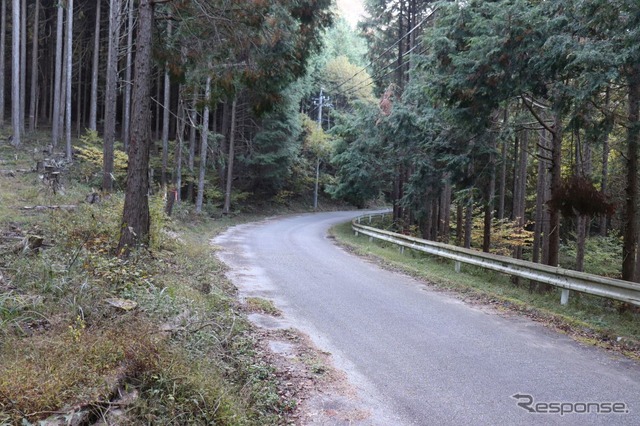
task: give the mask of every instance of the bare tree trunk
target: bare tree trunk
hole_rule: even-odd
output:
[[[495,157],[493,153],[491,153],[489,162],[490,172],[490,178],[487,187],[485,206],[484,219],[483,242],[483,246],[482,248],[483,252],[490,252],[491,242],[492,223],[494,207],[495,187],[496,172],[495,167]]]
[[[640,144],[640,65],[636,65],[627,70],[628,90],[628,113],[627,136],[627,179],[625,213],[623,237],[623,248],[622,279],[629,281],[634,279],[635,273],[637,230],[637,207],[638,185],[638,148]]]
[[[121,0],[110,0],[109,34],[105,96],[104,140],[103,153],[103,178],[102,187],[105,192],[110,192],[113,188],[114,146],[115,138],[117,100],[118,58]]]
[[[543,232],[547,232],[549,226],[545,227],[544,223],[547,216],[547,212],[545,202],[547,195],[547,170],[548,164],[544,158],[548,155],[547,148],[548,146],[546,134],[546,130],[542,129],[539,133],[538,154],[537,181],[536,194],[536,203],[534,227],[534,235],[532,261],[536,263],[540,263],[540,255],[541,248],[545,246]],[[529,286],[530,290],[534,291],[538,290],[539,282],[531,280]]]
[[[471,194],[468,198],[466,207],[465,212],[465,225],[464,230],[465,228],[464,239],[464,248],[471,248],[472,233],[473,223],[473,197]]]
[[[318,206],[318,193],[319,189],[320,167],[320,159],[319,154],[316,158],[315,173],[314,193],[313,198],[313,207],[314,211],[317,210]]]
[[[532,258],[533,262],[540,263],[540,249],[542,245],[542,234],[545,209],[545,194],[547,167],[546,161],[543,159],[547,154],[546,150],[547,144],[545,130],[541,130],[540,133],[538,153],[537,181],[536,194],[536,205],[534,227],[534,232],[533,251]]]
[[[72,38],[73,40],[73,0],[67,0],[67,28],[66,51],[66,58],[67,62],[66,73],[66,135],[66,158],[70,163],[72,159],[71,124],[72,106],[71,102],[72,98],[72,81],[73,59]]]
[[[81,127],[83,119],[84,105],[82,104],[83,98],[83,71],[84,67],[79,63],[78,70],[77,82],[76,97],[76,133],[78,138],[81,133]]]
[[[62,47],[63,51],[62,61],[61,80],[60,102],[59,113],[60,113],[58,126],[60,134],[58,139],[63,139],[65,130],[64,125],[65,127],[66,100],[66,87],[67,89],[66,80],[67,67],[66,54],[65,56],[66,49],[64,36],[65,32],[64,31],[65,28],[63,24],[63,43]],[[64,9],[63,14],[64,16]]]
[[[63,29],[64,18],[62,5],[58,4],[57,9],[56,41],[54,89],[52,123],[52,143],[54,147],[57,147],[60,138],[59,133],[60,122],[61,90],[62,71]]]
[[[443,189],[441,194],[440,209],[439,234],[439,241],[449,244],[450,213],[451,203],[451,185],[449,181],[448,175],[445,175],[443,179]]]
[[[224,157],[228,152],[228,146],[229,134],[231,118],[231,106],[228,100],[224,102],[222,115],[221,132],[224,137],[220,140],[220,144],[219,149],[220,157],[224,162]],[[224,166],[219,168],[218,172],[221,189],[226,188],[226,184],[227,166],[228,162],[226,162]]]
[[[507,154],[507,150],[506,148],[507,142],[503,140],[501,150],[500,176],[499,189],[499,203],[498,207],[497,218],[500,220],[504,219],[505,215],[505,208],[506,188]]]
[[[233,100],[231,108],[231,122],[229,142],[229,151],[227,169],[227,174],[225,196],[225,201],[223,209],[223,214],[228,215],[230,211],[233,171],[234,156],[235,156],[234,148],[235,136],[236,120],[237,98],[237,94]]]
[[[95,131],[97,130],[97,109],[98,87],[99,66],[100,48],[101,6],[103,0],[97,0],[95,26],[92,66],[91,89],[89,124],[89,129]]]
[[[0,126],[4,127],[5,121],[5,80],[6,64],[5,60],[6,50],[5,46],[6,40],[6,0],[1,0],[0,13]]]
[[[33,27],[32,52],[31,64],[30,89],[29,116],[29,131],[31,132],[35,131],[36,125],[36,103],[38,84],[38,69],[39,47],[39,28],[40,24],[39,20],[40,4],[40,0],[35,0],[34,22]]]
[[[154,15],[154,0],[140,0],[139,11],[138,30],[136,40],[137,49],[135,61],[135,76],[133,90],[133,103],[126,191],[120,240],[118,246],[118,254],[123,257],[128,256],[130,250],[142,244],[147,244],[149,240],[150,221],[149,204],[148,196],[149,192],[149,154],[151,142],[149,133],[150,127],[150,94],[152,34]]]
[[[21,145],[21,130],[20,91],[20,75],[21,77],[20,63],[20,0],[13,0],[12,5],[12,115],[13,137],[12,144],[17,147]]]
[[[162,77],[162,73],[158,72],[156,84],[156,90],[154,106],[155,108],[155,134],[154,139],[157,140],[160,138],[160,125],[161,107],[160,100]]]
[[[198,185],[196,203],[196,212],[201,213],[202,209],[204,193],[204,188],[206,171],[206,167],[208,148],[209,124],[209,103],[211,91],[210,87],[211,85],[211,77],[207,77],[205,88],[205,105],[202,118],[201,143]]]
[[[20,28],[21,32],[20,41],[20,96],[19,100],[20,104],[20,130],[23,136],[25,132],[26,112],[26,84],[27,62],[27,0],[22,0],[22,5],[20,17]]]
[[[176,139],[176,147],[175,156],[176,170],[175,175],[176,199],[178,203],[181,201],[182,175],[182,167],[183,157],[182,153],[184,144],[185,116],[184,99],[180,87],[179,91],[178,108],[178,125]]]
[[[124,85],[123,108],[122,131],[122,138],[125,152],[128,152],[128,144],[130,131],[131,87],[132,62],[133,40],[133,29],[134,19],[133,10],[134,8],[132,0],[127,5],[128,11],[127,31],[126,52],[125,77]]]
[[[464,232],[463,225],[463,217],[464,213],[462,200],[458,200],[456,204],[456,246],[462,246],[463,242],[463,236]]]
[[[187,199],[192,203],[194,199],[194,183],[195,175],[194,175],[196,143],[197,124],[197,113],[196,108],[197,98],[197,94],[194,90],[194,93],[189,114],[189,119],[190,123],[189,130],[189,150],[187,164],[191,178],[188,185],[187,192]]]
[[[610,147],[609,142],[609,134],[606,134],[603,141],[602,156],[601,191],[605,196],[608,195],[608,184]],[[600,225],[599,234],[604,237],[607,236],[609,217],[605,214],[600,217]],[[605,104],[608,110],[610,103],[610,88],[607,86],[605,98]]]
[[[517,222],[520,229],[524,228],[526,221],[525,222],[526,208],[526,186],[527,178],[528,156],[529,135],[527,130],[523,130],[520,140],[520,146],[517,173],[517,177],[515,181],[514,201],[514,205],[513,209],[514,213],[514,218]],[[523,254],[521,245],[514,250],[514,258],[521,259]]]
[[[550,176],[551,182],[551,196],[559,191],[561,184],[562,147],[562,119],[557,111],[554,115],[554,130],[552,134],[551,153],[551,172]],[[560,229],[560,211],[557,209],[550,209],[550,230],[547,242],[548,246],[548,259],[547,264],[554,266],[558,266],[559,258]],[[545,290],[551,287],[544,287]]]
[[[164,81],[163,117],[162,138],[162,169],[161,182],[163,186],[167,184],[168,180],[168,148],[170,112],[171,105],[170,104],[170,95],[171,91],[170,78],[168,70],[168,63],[165,62]],[[167,30],[169,38],[171,37],[172,29],[172,22],[170,19],[167,24],[168,26]]]

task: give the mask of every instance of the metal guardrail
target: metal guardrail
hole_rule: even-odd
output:
[[[356,234],[363,234],[370,237],[398,245],[402,248],[408,248],[455,261],[455,271],[460,272],[460,263],[468,264],[499,272],[556,286],[562,289],[561,304],[567,304],[570,290],[617,300],[640,306],[640,285],[630,282],[531,262],[463,248],[404,235],[363,225],[362,221],[371,224],[373,218],[383,216],[388,213],[363,215],[352,220],[352,228]]]

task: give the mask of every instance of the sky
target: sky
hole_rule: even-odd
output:
[[[360,15],[362,15],[364,10],[363,0],[337,0],[337,4],[339,9],[350,24],[355,27]]]

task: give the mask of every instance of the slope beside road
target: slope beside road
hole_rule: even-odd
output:
[[[257,296],[272,300],[283,313],[287,323],[309,335],[320,349],[331,353],[335,367],[345,371],[356,392],[355,397],[368,414],[355,423],[382,425],[398,424],[417,425],[443,424],[464,425],[493,424],[640,424],[640,365],[593,347],[587,347],[525,318],[499,315],[491,310],[470,306],[444,293],[433,291],[425,284],[403,275],[384,270],[337,247],[327,236],[328,227],[357,216],[357,211],[301,215],[235,227],[216,239],[215,244],[223,247],[219,255],[230,267],[230,278],[239,288],[241,297]]]

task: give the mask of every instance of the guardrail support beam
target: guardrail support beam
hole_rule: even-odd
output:
[[[456,260],[454,268],[456,273],[460,273],[461,271],[461,262],[457,261]]]
[[[570,290],[566,289],[562,289],[561,296],[561,305],[567,305],[569,300],[569,298]]]

